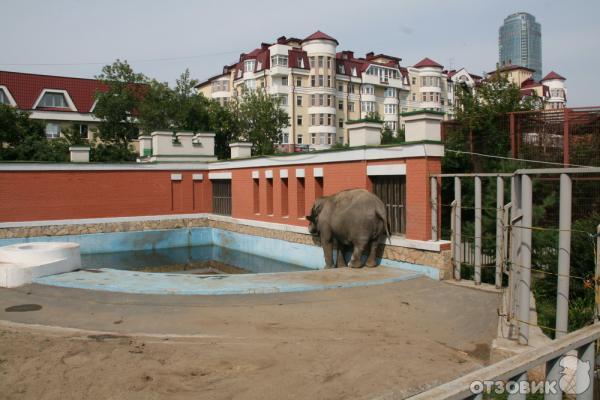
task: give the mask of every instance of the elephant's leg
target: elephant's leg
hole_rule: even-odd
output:
[[[368,267],[376,267],[377,265],[376,257],[379,244],[379,240],[372,240],[370,244],[370,249],[368,258],[365,265]]]
[[[324,252],[325,264],[325,268],[333,268],[334,264],[333,263],[333,241],[331,240],[323,240],[322,238],[322,247]]]
[[[366,243],[362,242],[356,242],[358,243],[354,243],[354,246],[353,251],[349,265],[352,268],[358,268],[362,267],[362,265],[361,258],[366,246]]]
[[[338,243],[337,248],[337,255],[336,264],[337,268],[347,267],[347,265],[344,256],[344,247]]]

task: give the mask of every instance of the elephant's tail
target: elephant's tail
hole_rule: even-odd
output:
[[[379,210],[377,211],[377,215],[382,221],[384,225],[385,229],[386,237],[391,245],[391,236],[390,232],[391,230],[390,223],[389,219],[387,215],[387,211],[384,207],[383,210]]]

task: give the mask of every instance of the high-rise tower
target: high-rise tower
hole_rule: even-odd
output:
[[[517,65],[529,68],[535,70],[533,78],[538,81],[542,78],[542,73],[541,25],[536,21],[534,16],[528,13],[523,12],[519,12],[510,15],[504,19],[504,23],[499,30],[499,61],[500,67],[511,65]]]

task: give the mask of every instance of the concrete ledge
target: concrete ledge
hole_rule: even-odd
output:
[[[81,261],[79,245],[75,243],[53,242],[38,242],[34,243],[21,243],[0,247],[0,287],[17,287],[26,284],[31,283],[33,279],[44,276],[58,274],[75,270],[81,267]]]
[[[35,279],[34,283],[63,287],[143,294],[212,295],[228,295],[295,292],[378,285],[412,279],[422,276],[421,274],[392,268],[379,267],[372,269],[353,269],[347,268],[316,271],[255,274],[225,275],[203,275],[152,273],[106,269],[100,269],[91,274],[85,270]]]

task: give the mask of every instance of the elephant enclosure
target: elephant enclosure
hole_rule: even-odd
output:
[[[0,399],[82,399],[86,398],[167,399],[338,399],[401,398],[455,378],[486,364],[490,345],[496,333],[496,295],[423,278],[377,286],[301,293],[243,296],[145,296],[64,289],[35,285],[16,290],[0,290],[0,319],[46,325],[51,324],[93,330],[95,332],[30,327],[0,321]],[[33,312],[8,313],[5,308],[25,302],[39,304],[43,309]],[[68,291],[68,296],[57,296],[57,291]],[[146,337],[135,332],[155,333]]]

